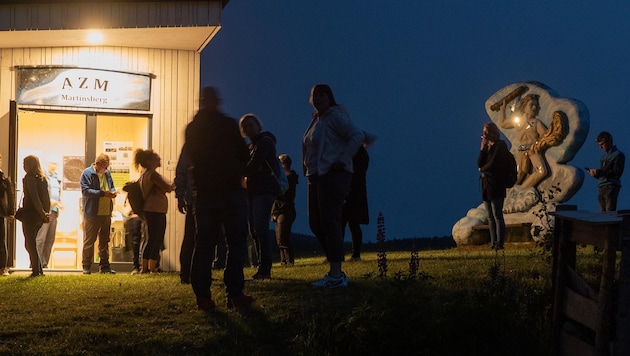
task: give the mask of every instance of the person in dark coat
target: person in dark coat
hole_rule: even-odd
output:
[[[365,147],[362,144],[353,158],[353,174],[349,194],[344,203],[343,210],[343,228],[345,234],[345,226],[349,226],[352,242],[352,255],[350,261],[360,261],[361,257],[362,235],[361,224],[369,224],[369,217],[366,182],[366,176],[369,163],[369,156]]]
[[[289,187],[285,194],[278,196],[273,204],[271,216],[276,226],[276,240],[280,253],[281,265],[293,266],[295,261],[294,251],[291,239],[291,234],[292,226],[296,218],[295,200],[296,186],[298,183],[298,176],[296,172],[291,169],[292,159],[286,154],[281,154],[278,158],[282,164],[284,172],[288,179]]]
[[[505,224],[502,210],[504,201],[506,196],[508,157],[511,154],[507,147],[506,143],[500,139],[500,131],[495,123],[484,123],[480,151],[477,162],[481,174],[482,190],[482,196],[485,207],[488,213],[488,222],[491,241],[491,249],[499,250],[504,248],[505,232]]]

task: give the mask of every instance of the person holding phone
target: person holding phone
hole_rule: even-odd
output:
[[[595,140],[601,150],[605,152],[600,161],[600,169],[585,168],[590,176],[598,179],[598,201],[600,212],[617,211],[617,201],[621,185],[620,179],[623,173],[625,162],[625,156],[613,143],[613,139],[610,133],[604,131],[599,134]]]

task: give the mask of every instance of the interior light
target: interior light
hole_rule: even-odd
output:
[[[102,43],[103,39],[103,35],[101,32],[97,31],[90,31],[87,36],[87,39],[88,43],[93,44],[98,44]]]

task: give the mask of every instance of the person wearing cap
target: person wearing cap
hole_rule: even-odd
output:
[[[605,152],[600,161],[600,169],[586,168],[589,175],[598,179],[598,199],[599,207],[601,212],[613,211],[617,211],[617,201],[621,185],[620,179],[623,173],[625,162],[625,155],[614,145],[612,136],[609,132],[603,131],[597,136],[596,141],[600,149]]]

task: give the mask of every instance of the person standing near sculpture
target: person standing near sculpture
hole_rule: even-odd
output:
[[[54,243],[59,213],[63,206],[61,202],[61,180],[57,172],[57,168],[58,162],[55,160],[49,160],[47,165],[48,169],[46,173],[48,184],[49,194],[51,202],[50,221],[51,222],[43,224],[37,235],[37,248],[43,268],[48,268],[48,265],[52,249]]]
[[[249,160],[248,148],[240,133],[237,121],[223,114],[219,109],[219,99],[217,90],[212,87],[205,87],[202,92],[202,107],[186,129],[186,151],[193,168],[193,177],[197,193],[194,210],[197,231],[191,269],[191,285],[196,296],[197,308],[203,311],[210,311],[216,307],[211,297],[212,267],[215,247],[219,238],[225,237],[228,251],[223,279],[225,284],[227,304],[228,309],[247,306],[253,302],[254,298],[243,293],[244,285],[243,267],[247,257],[248,222],[247,217],[247,194],[242,184],[246,164]]]
[[[342,223],[343,203],[349,192],[353,170],[352,158],[366,138],[363,131],[355,127],[346,109],[337,103],[330,87],[325,84],[316,84],[311,88],[310,102],[314,109],[309,126],[303,136],[303,168],[308,180],[308,214],[310,227],[322,247],[329,265],[329,271],[323,278],[310,284],[316,288],[325,288],[346,287],[350,281],[342,269],[344,254]]]
[[[163,177],[155,170],[161,166],[161,159],[159,155],[151,149],[144,150],[140,149],[135,151],[134,160],[135,169],[144,168],[139,179],[144,198],[144,213],[147,232],[147,241],[142,254],[142,262],[141,273],[156,273],[158,266],[160,250],[164,244],[164,239],[166,228],[166,214],[168,210],[168,200],[166,194],[174,190],[174,184],[165,181]]]
[[[98,236],[99,272],[105,274],[113,274],[117,273],[110,267],[108,245],[110,241],[111,221],[111,216],[113,208],[113,199],[115,199],[117,194],[109,168],[110,160],[108,154],[101,154],[95,159],[95,163],[83,170],[80,180],[80,184],[82,192],[83,227],[84,231],[83,252],[82,262],[83,266],[83,274],[91,274],[91,265],[94,259],[94,246]]]
[[[502,250],[504,247],[505,235],[505,223],[502,210],[506,192],[507,179],[508,175],[507,167],[509,167],[508,161],[510,153],[505,142],[500,139],[500,132],[496,124],[490,122],[484,124],[481,139],[481,145],[477,163],[481,178],[482,197],[488,216],[489,233],[491,240],[491,244],[490,248],[494,250]]]
[[[547,176],[549,170],[544,157],[544,153],[534,149],[534,145],[547,131],[547,126],[537,117],[540,111],[539,95],[535,94],[529,94],[524,96],[519,105],[519,111],[524,116],[517,119],[511,120],[506,119],[506,108],[507,104],[504,99],[500,107],[500,111],[499,126],[504,129],[515,129],[519,145],[518,148],[517,161],[518,173],[516,185],[521,185],[523,188],[534,187],[543,179]]]
[[[613,137],[609,132],[603,131],[597,136],[596,141],[600,149],[605,152],[600,161],[600,168],[596,169],[591,169],[587,168],[588,173],[593,177],[598,179],[598,201],[600,211],[604,212],[617,210],[617,201],[621,186],[620,179],[623,173],[625,164],[625,156],[613,143]]]
[[[30,258],[30,263],[32,271],[31,277],[44,276],[37,248],[37,234],[42,225],[50,221],[50,199],[45,174],[42,169],[39,160],[36,156],[30,155],[24,158],[23,163],[23,167],[26,174],[23,180],[23,199],[22,204],[24,211],[24,217],[22,220],[22,229],[25,240],[25,246]]]
[[[268,131],[263,131],[262,123],[254,114],[246,114],[239,120],[239,125],[242,136],[249,138],[250,142],[249,148],[250,158],[245,168],[246,185],[248,194],[248,208],[249,230],[256,243],[256,247],[259,260],[258,271],[251,277],[255,280],[271,279],[273,246],[273,242],[269,229],[269,224],[272,206],[279,193],[279,187],[276,177],[285,172],[280,172],[276,156],[276,137]]]
[[[280,252],[281,265],[291,266],[295,264],[295,259],[293,245],[291,239],[291,234],[292,226],[296,218],[296,211],[294,202],[296,193],[296,186],[298,183],[298,176],[296,172],[291,169],[292,159],[286,154],[281,154],[278,158],[282,165],[284,171],[280,174],[285,174],[288,180],[289,186],[285,193],[277,197],[273,204],[271,214],[272,220],[275,224],[276,242]]]
[[[353,171],[352,180],[349,194],[345,201],[343,208],[343,230],[345,234],[345,225],[349,227],[352,243],[352,253],[350,261],[361,261],[362,233],[360,224],[369,224],[369,212],[368,207],[366,178],[369,162],[369,156],[365,147],[362,144],[353,158]]]
[[[9,276],[9,269],[7,265],[8,261],[7,243],[6,218],[13,218],[15,211],[15,192],[14,187],[10,179],[3,174],[2,167],[2,156],[0,153],[0,276]]]

